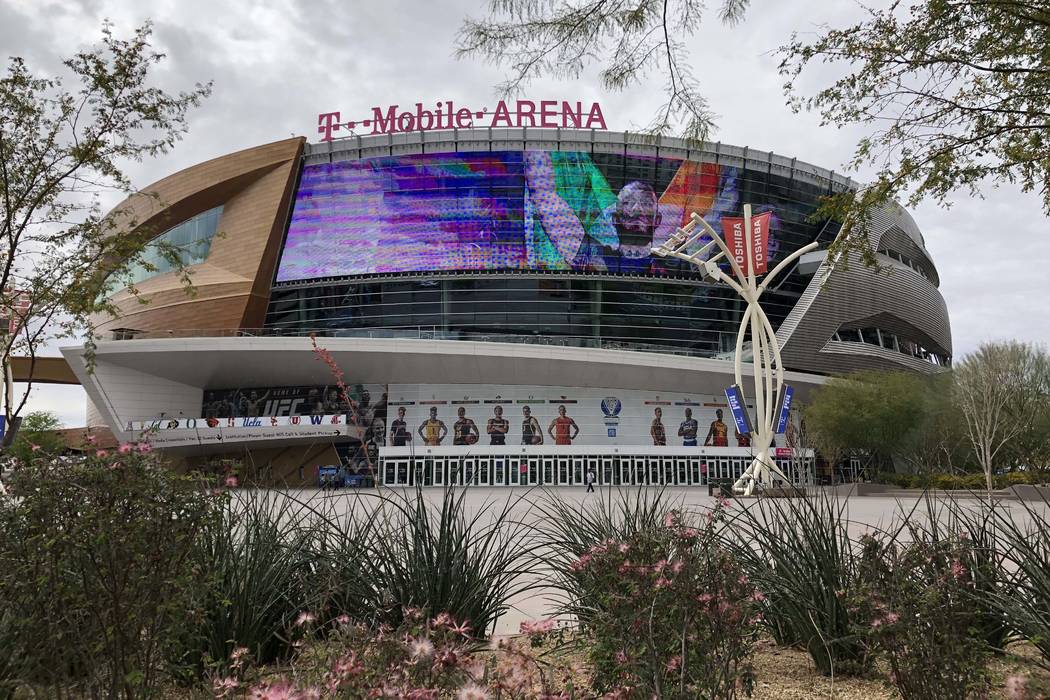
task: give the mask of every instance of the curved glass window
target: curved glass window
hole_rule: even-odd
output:
[[[207,258],[212,240],[217,230],[223,209],[221,205],[197,215],[173,227],[154,239],[144,247],[140,261],[129,268],[126,278],[130,283],[136,284],[153,277],[173,271],[179,267],[172,258],[171,252],[177,253],[177,258],[182,267],[203,262]]]

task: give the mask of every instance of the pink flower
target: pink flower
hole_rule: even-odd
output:
[[[433,626],[440,628],[448,626],[452,624],[452,619],[450,615],[446,612],[442,612],[435,617],[432,621]]]
[[[533,636],[543,634],[549,632],[554,629],[555,623],[554,618],[548,618],[544,620],[532,621],[527,620],[520,623],[520,632],[526,635]]]
[[[671,568],[674,574],[679,574],[683,570],[684,566],[684,562],[681,560],[677,560],[672,564]]]
[[[1015,674],[1008,677],[1005,684],[1005,691],[1006,697],[1010,700],[1025,700],[1027,693],[1027,677]]]
[[[108,457],[109,452],[103,449],[100,449],[96,451],[96,457],[99,458],[104,458]]]
[[[627,553],[629,550],[629,545],[626,543],[621,543],[618,548],[620,553]]]
[[[951,572],[953,576],[957,581],[961,581],[967,574],[967,570],[964,564],[960,561],[956,559],[951,563]]]
[[[335,618],[335,622],[340,625],[345,626],[350,624],[350,616],[343,614]]]
[[[569,568],[573,571],[578,571],[582,570],[587,567],[590,562],[592,558],[590,554],[585,553],[576,561],[571,563]]]
[[[408,645],[409,652],[413,659],[423,659],[428,658],[433,655],[435,648],[432,642],[426,638],[422,637],[414,640],[409,640]]]
[[[146,454],[152,452],[153,449],[151,444],[148,442],[139,442],[136,446],[139,453],[142,454]]]
[[[249,697],[253,700],[297,700],[298,695],[295,690],[287,681],[282,680],[275,683],[263,683],[251,688]]]
[[[473,683],[469,683],[459,688],[456,696],[457,700],[488,700],[492,697],[485,689]]]
[[[671,658],[667,663],[665,668],[668,673],[672,673],[680,668],[682,659],[680,655],[676,655]]]
[[[888,612],[885,616],[885,624],[893,624],[899,621],[899,614],[892,612]]]
[[[684,528],[679,531],[679,536],[683,539],[691,540],[696,538],[698,533],[695,529],[691,528]]]
[[[462,624],[458,626],[454,624],[450,625],[449,630],[454,633],[461,635],[465,637],[469,637],[471,633],[471,628],[469,625],[469,620],[465,620]]]
[[[240,646],[242,647],[237,647],[231,651],[229,659],[235,664],[239,664],[243,662],[241,661],[250,654],[250,650],[246,647]]]
[[[125,455],[131,452],[133,448],[130,443],[121,443],[117,450],[119,454]]]
[[[312,623],[316,621],[316,616],[309,612],[304,611],[299,614],[295,621],[295,626],[300,627]]]
[[[227,677],[223,678],[214,678],[212,684],[213,693],[216,698],[225,698],[233,694],[239,688],[239,683],[237,679],[232,677]]]
[[[668,587],[671,585],[671,581],[665,578],[661,577],[654,583],[656,589],[660,589]]]
[[[234,488],[238,486],[238,479],[236,475],[231,475],[226,477],[224,484],[227,488]]]
[[[761,602],[765,600],[765,596],[759,591],[755,590],[751,596],[753,600],[757,602]]]
[[[666,513],[663,519],[663,523],[664,527],[671,528],[675,527],[678,520],[677,513],[673,511]]]
[[[41,446],[37,444],[30,443],[31,450],[32,452],[36,452],[40,450]]]

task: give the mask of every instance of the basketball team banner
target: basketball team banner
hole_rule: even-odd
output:
[[[754,270],[754,274],[759,275],[767,272],[768,258],[769,232],[772,212],[766,212],[751,217],[751,230],[746,238],[744,229],[745,219],[737,217],[723,217],[722,222],[724,239],[731,253],[744,274],[749,274],[749,270]],[[751,254],[749,259],[747,251],[748,237],[750,238]]]

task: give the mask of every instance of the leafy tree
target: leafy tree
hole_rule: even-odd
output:
[[[849,192],[829,201],[825,212],[846,220],[840,244],[868,251],[862,224],[873,207],[887,201],[905,198],[913,205],[928,197],[943,203],[958,189],[980,197],[982,183],[1018,182],[1025,191],[1037,190],[1042,194],[1045,213],[1050,214],[1050,139],[1050,66],[1045,48],[1050,44],[1050,7],[1045,0],[1024,3],[1014,0],[922,0],[907,4],[896,0],[885,10],[867,8],[864,20],[842,28],[824,28],[815,38],[794,36],[782,50],[781,72],[789,79],[785,86],[796,107],[819,111],[824,123],[842,126],[857,124],[870,125],[874,131],[859,143],[850,166],[872,165],[878,169],[873,184],[853,197]],[[797,94],[796,78],[812,64],[844,64],[845,72],[834,82],[805,99]]]
[[[815,392],[804,413],[809,439],[816,448],[833,460],[853,450],[862,450],[874,456],[879,467],[892,468],[894,456],[912,452],[923,434],[934,397],[929,380],[913,373],[869,371],[832,379]]]
[[[33,411],[24,416],[21,425],[7,453],[23,464],[27,464],[33,459],[39,457],[52,457],[61,453],[65,447],[65,440],[55,432],[63,426],[55,414],[47,411]]]
[[[10,315],[20,298],[28,304],[16,314],[20,327],[14,338],[4,338],[0,359],[5,366],[13,355],[27,355],[32,363],[41,347],[56,338],[72,337],[91,325],[91,314],[111,310],[102,293],[106,273],[115,281],[132,281],[123,272],[140,257],[143,246],[156,231],[142,229],[135,235],[112,235],[119,230],[127,231],[140,224],[132,207],[123,209],[120,216],[106,218],[101,209],[101,196],[116,193],[131,194],[135,191],[122,169],[125,163],[165,154],[186,131],[186,114],[210,93],[210,85],[195,85],[191,91],[171,94],[151,84],[152,71],[164,58],[150,47],[151,25],[140,26],[129,39],[117,38],[108,23],[103,26],[101,45],[75,54],[63,62],[66,77],[36,75],[22,58],[11,57],[6,74],[0,77],[0,308]],[[20,398],[5,398],[4,413],[10,418],[23,410],[31,385]],[[161,251],[177,262],[177,251]],[[76,85],[68,90],[64,81],[71,78]]]
[[[702,0],[585,0],[581,2],[537,2],[533,0],[490,0],[490,15],[484,19],[467,19],[461,27],[456,49],[459,57],[477,57],[509,66],[510,76],[500,87],[504,94],[514,93],[532,80],[544,76],[577,79],[591,63],[601,64],[600,79],[604,88],[620,92],[639,84],[653,71],[662,73],[667,102],[659,108],[648,131],[661,134],[671,131],[677,122],[684,121],[684,137],[703,141],[713,124],[713,115],[698,88],[687,61],[687,44],[700,26],[705,4]],[[718,14],[722,22],[732,25],[741,19],[750,0],[723,0]]]
[[[1031,434],[1041,416],[1045,415],[1050,401],[1050,357],[1043,349],[1015,341],[1000,343],[986,343],[955,366],[955,395],[965,420],[967,435],[986,478],[986,484],[989,491],[993,488],[993,475],[996,468],[1010,452],[1012,446]]]

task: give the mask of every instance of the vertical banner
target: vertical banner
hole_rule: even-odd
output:
[[[737,217],[723,217],[722,222],[723,234],[726,244],[745,276],[752,268],[756,275],[767,273],[769,233],[771,222],[771,211],[751,217],[751,229],[749,233],[751,240],[751,258],[748,260],[744,228],[744,219]]]
[[[737,430],[743,434],[749,434],[753,432],[750,417],[746,409],[746,405],[741,391],[738,385],[734,384],[726,388],[725,392],[728,402],[729,407],[733,415]]]
[[[784,394],[782,402],[776,430],[775,434],[784,434],[787,428],[789,415],[793,400],[793,386],[784,384]]]

